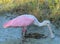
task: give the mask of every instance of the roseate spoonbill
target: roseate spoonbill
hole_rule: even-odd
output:
[[[23,28],[22,31],[24,37],[27,27],[28,26],[32,24],[36,25],[40,27],[41,26],[48,26],[51,36],[51,38],[54,38],[55,37],[51,29],[50,24],[51,24],[49,20],[46,20],[41,23],[40,23],[34,15],[27,14],[21,15],[9,21],[3,25],[4,28],[11,27],[22,27]]]

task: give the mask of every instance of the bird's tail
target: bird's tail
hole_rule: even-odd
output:
[[[5,28],[6,28],[10,27],[11,23],[11,21],[6,22],[3,26]]]

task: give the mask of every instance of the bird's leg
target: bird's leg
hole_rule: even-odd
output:
[[[50,25],[48,25],[49,30],[51,35],[51,38],[54,38],[55,36],[52,31]]]
[[[25,37],[24,37],[26,33],[27,29],[26,31],[27,27],[23,27],[22,32],[23,42],[25,39]]]
[[[22,31],[23,33],[22,32],[23,36],[25,36],[27,29],[27,27],[23,27]]]

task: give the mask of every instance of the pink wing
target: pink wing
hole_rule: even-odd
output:
[[[18,17],[14,19],[9,21],[3,25],[4,28],[11,27],[9,26],[14,27],[15,27],[19,26],[17,27],[22,26],[27,26],[33,23],[34,20],[30,18],[23,16],[25,17]]]

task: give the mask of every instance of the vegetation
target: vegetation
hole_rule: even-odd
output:
[[[36,16],[39,20],[40,21],[42,21],[46,19],[51,20],[51,22],[55,25],[57,26],[55,27],[59,27],[60,25],[60,21],[59,23],[60,19],[60,0],[0,0],[0,6],[1,4],[0,8],[0,11],[4,12],[2,11],[8,11],[12,13],[20,15],[23,14],[32,14]]]

